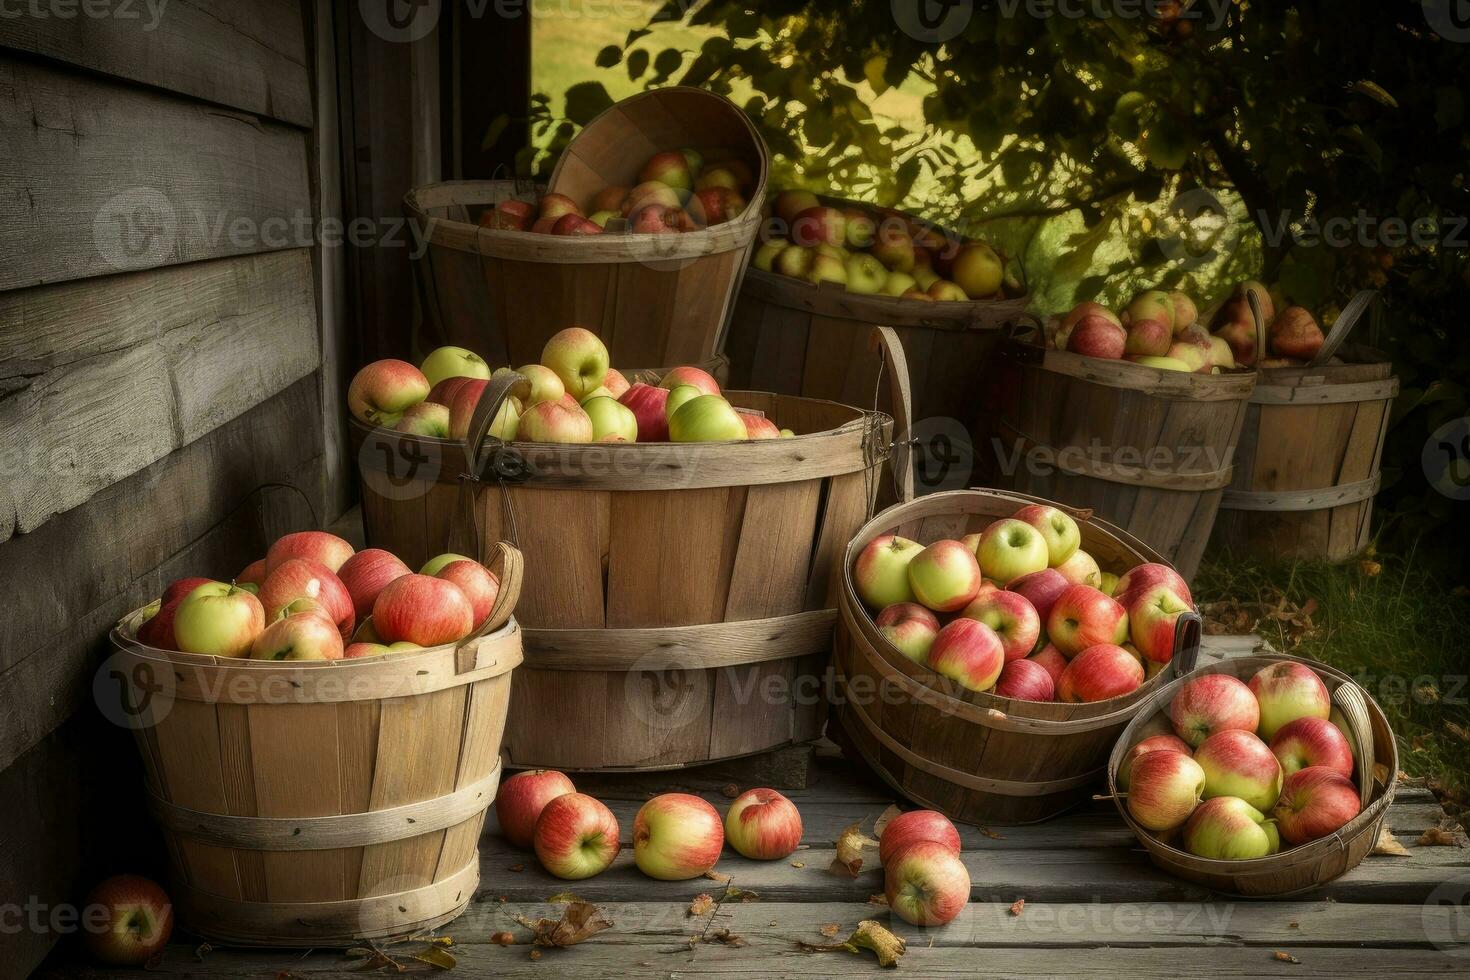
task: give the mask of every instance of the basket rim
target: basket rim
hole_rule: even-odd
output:
[[[749,266],[746,271],[745,283],[756,286],[749,292],[755,298],[778,303],[790,297],[781,295],[789,290],[832,301],[850,309],[852,319],[901,327],[918,326],[930,329],[956,331],[1001,331],[1003,326],[974,322],[977,313],[1022,313],[1031,298],[1029,293],[1002,299],[927,302],[877,294],[853,293],[833,283],[813,283]],[[742,292],[747,291],[747,285],[742,285]]]
[[[1330,835],[1259,858],[1230,860],[1200,857],[1177,847],[1142,828],[1132,817],[1119,793],[1116,779],[1123,757],[1132,744],[1132,735],[1164,707],[1183,684],[1195,677],[1218,673],[1233,673],[1231,667],[1257,669],[1282,660],[1301,663],[1342,683],[1356,683],[1350,676],[1328,664],[1287,654],[1274,653],[1230,658],[1199,666],[1158,689],[1136,706],[1137,714],[1120,735],[1108,759],[1106,777],[1108,790],[1121,817],[1140,842],[1153,853],[1177,862],[1188,862],[1197,873],[1235,877],[1275,871],[1316,857],[1321,850],[1334,851],[1344,847],[1344,841],[1362,832],[1381,817],[1394,798],[1399,760],[1397,742],[1391,739],[1386,740],[1390,763],[1390,777],[1384,789],[1349,822]],[[1359,687],[1371,715],[1391,732],[1386,715],[1371,694]],[[1359,779],[1373,779],[1372,773],[1359,773]]]

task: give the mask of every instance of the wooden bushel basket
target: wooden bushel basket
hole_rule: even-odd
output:
[[[636,185],[638,169],[655,151],[699,147],[711,161],[720,156],[742,160],[755,176],[756,185],[741,216],[699,231],[675,234],[635,234],[613,230],[596,236],[566,236],[481,228],[478,213],[511,196],[534,202],[542,195],[535,185],[510,181],[454,181],[414,189],[405,196],[405,208],[426,249],[416,263],[425,300],[445,343],[467,346],[498,364],[517,365],[536,362],[547,339],[567,326],[582,326],[601,336],[616,364],[690,364],[713,356],[760,222],[769,162],[765,143],[744,113],[722,96],[694,88],[676,87],[637,94],[610,108],[589,123],[566,148],[554,171],[547,191],[568,195],[586,209],[596,192],[609,185]]]
[[[1297,657],[1276,654],[1226,660],[1205,666],[1153,692],[1143,703],[1135,706],[1137,714],[1118,740],[1108,761],[1108,787],[1123,819],[1146,847],[1154,864],[1172,874],[1223,893],[1244,897],[1283,897],[1306,891],[1331,881],[1353,868],[1373,849],[1394,794],[1394,783],[1399,771],[1396,742],[1382,709],[1347,675],[1327,665]],[[1196,675],[1223,673],[1247,681],[1264,666],[1285,660],[1300,662],[1313,669],[1327,686],[1353,747],[1363,809],[1353,820],[1329,836],[1259,859],[1223,860],[1198,857],[1175,847],[1136,824],[1116,786],[1116,774],[1128,750],[1141,739],[1160,730],[1160,718],[1183,683]]]
[[[463,911],[479,884],[478,837],[500,777],[500,743],[506,720],[512,670],[522,662],[521,630],[511,616],[522,581],[520,552],[502,545],[497,561],[502,585],[495,607],[478,632],[460,643],[362,660],[278,662],[203,656],[142,646],[135,638],[144,611],[132,613],[113,630],[113,675],[121,678],[146,774],[149,805],[171,854],[173,902],[183,926],[214,941],[235,945],[334,946],[400,938],[440,926]]]
[[[1002,346],[992,410],[976,427],[993,435],[999,482],[1022,491],[1091,510],[1153,546],[1169,560],[1186,580],[1193,579],[1205,550],[1225,487],[1231,482],[1234,456],[1257,375],[1252,369],[1236,369],[1216,375],[1179,372],[1045,348],[1039,336],[1017,332]]]
[[[1381,483],[1380,464],[1392,408],[1400,387],[1387,354],[1362,345],[1340,345],[1360,314],[1372,302],[1372,291],[1358,294],[1336,321],[1314,363],[1306,367],[1263,368],[1249,402],[1232,481],[1223,494],[1214,534],[1214,544],[1231,553],[1273,558],[1343,560],[1356,554],[1369,544],[1373,501]],[[1335,352],[1342,363],[1331,364]]]
[[[747,270],[722,348],[730,360],[732,385],[860,405],[871,404],[878,384],[879,362],[866,351],[874,327],[892,327],[903,348],[914,395],[912,419],[955,418],[966,429],[981,412],[983,389],[978,377],[1001,341],[1001,328],[1025,311],[1027,296],[964,302],[927,302],[849,292],[840,285],[812,283],[753,268]],[[822,196],[824,204],[874,209],[870,204]],[[886,391],[879,392],[878,410],[896,414]],[[948,235],[941,226],[925,223]]]
[[[1089,798],[1103,782],[1108,754],[1141,701],[1177,672],[1191,669],[1198,652],[1200,621],[1195,613],[1180,617],[1172,663],[1129,695],[1094,703],[1031,702],[966,690],[901,655],[881,636],[859,598],[851,578],[851,566],[862,549],[875,538],[891,532],[925,544],[974,532],[1026,505],[1051,502],[993,489],[940,492],[886,510],[864,526],[845,550],[834,661],[837,673],[835,714],[854,747],[883,779],[908,798],[960,821],[979,824],[1024,824],[1048,819]],[[1081,528],[1084,548],[1104,566],[1120,568],[1164,560],[1148,546],[1085,512],[1068,509]]]
[[[556,445],[483,439],[512,375],[488,385],[471,424],[469,443],[409,438],[387,430],[363,432],[364,519],[369,543],[392,550],[423,551],[473,528],[475,541],[514,540],[527,556],[527,581],[518,616],[526,628],[526,665],[517,673],[505,743],[507,765],[578,770],[663,769],[757,753],[818,737],[826,717],[822,689],[835,615],[836,559],[871,509],[878,469],[887,455],[891,427],[885,416],[827,402],[756,392],[724,392],[735,406],[762,411],[798,434],[793,438],[741,442]],[[428,460],[417,468],[388,472],[410,457]],[[479,447],[466,461],[466,445]]]

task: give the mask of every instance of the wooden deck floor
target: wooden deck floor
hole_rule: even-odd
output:
[[[972,905],[947,927],[926,930],[908,926],[868,899],[884,889],[873,850],[856,879],[830,873],[835,838],[851,823],[869,828],[895,795],[867,771],[829,748],[819,752],[808,789],[787,791],[804,815],[805,846],[787,861],[753,862],[727,851],[718,868],[730,881],[656,882],[636,872],[628,839],[636,810],[649,795],[675,789],[701,793],[723,810],[726,775],[700,772],[576,778],[579,789],[609,802],[623,828],[625,849],[608,873],[581,883],[560,882],[498,836],[492,817],[481,843],[482,886],[468,912],[439,932],[454,939],[455,973],[467,976],[669,977],[698,973],[759,977],[847,975],[882,972],[871,953],[805,952],[801,944],[832,943],[822,927],[844,939],[864,918],[877,920],[908,941],[899,969],[912,976],[1175,978],[1180,976],[1399,977],[1470,974],[1470,848],[1416,845],[1417,838],[1445,816],[1430,792],[1401,783],[1387,822],[1407,856],[1370,856],[1355,871],[1309,895],[1284,902],[1226,900],[1155,870],[1109,803],[1097,803],[1043,825],[986,830],[962,825],[963,856],[973,881]],[[207,950],[182,942],[171,947],[155,973],[183,977],[360,977],[364,961],[335,952]],[[560,918],[567,892],[598,905],[613,926],[580,946],[534,950],[520,919]],[[426,947],[422,942],[392,946],[387,952],[410,972],[437,972],[412,954]],[[127,977],[63,960],[39,976]],[[702,892],[714,899],[708,912],[691,916],[689,906]],[[491,940],[500,931],[514,934],[516,945],[502,947]]]

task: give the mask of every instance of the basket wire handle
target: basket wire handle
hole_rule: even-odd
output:
[[[878,415],[878,403],[885,366],[891,372],[889,380],[895,439],[890,457],[895,493],[900,503],[914,500],[914,453],[911,429],[913,409],[910,377],[905,352],[897,332],[890,326],[875,326],[869,338],[869,351],[879,353],[879,365],[875,386],[873,406],[874,415]]]
[[[455,657],[456,674],[463,674],[477,669],[481,666],[475,641],[500,629],[508,623],[515,609],[523,585],[524,557],[517,547],[501,540],[496,545],[489,561],[482,563],[493,571],[498,568],[499,589],[491,609],[483,621],[469,634],[456,644]]]
[[[1355,294],[1341,312],[1328,333],[1319,351],[1308,363],[1307,367],[1316,367],[1327,363],[1334,355],[1358,321],[1379,296],[1376,290],[1362,290]]]
[[[1255,330],[1255,353],[1253,366],[1259,368],[1260,363],[1266,356],[1266,346],[1267,336],[1266,325],[1256,290],[1254,288],[1246,290],[1246,299],[1251,312]]]
[[[1338,686],[1331,698],[1333,706],[1340,710],[1351,732],[1355,759],[1359,772],[1360,803],[1366,808],[1372,798],[1375,781],[1374,765],[1375,755],[1374,737],[1363,691],[1356,683],[1348,682]]]

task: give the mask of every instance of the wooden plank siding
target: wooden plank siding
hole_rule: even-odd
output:
[[[318,4],[304,0],[174,0],[107,9],[108,16],[25,5],[0,20],[0,446],[0,586],[7,596],[7,615],[0,619],[0,794],[26,812],[0,822],[0,895],[51,904],[76,901],[99,876],[124,871],[161,874],[157,839],[149,830],[132,736],[99,713],[92,686],[113,624],[177,577],[199,574],[229,577],[282,533],[331,521],[342,494],[325,492],[328,458],[340,472],[343,451],[325,441],[324,418],[341,409],[340,373],[323,369],[321,310],[325,259],[315,229],[334,157],[322,153],[313,127],[319,104],[312,79],[320,58],[310,42]],[[45,929],[0,937],[1,976],[25,976],[59,937]],[[110,828],[107,847],[97,845],[99,818]]]

